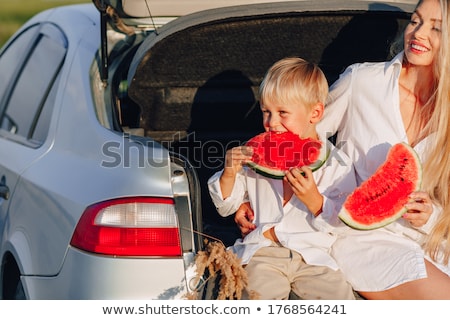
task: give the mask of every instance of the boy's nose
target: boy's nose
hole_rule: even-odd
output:
[[[268,126],[272,131],[276,131],[276,130],[279,126],[279,120],[275,117],[271,116],[268,120],[267,123],[268,121]]]

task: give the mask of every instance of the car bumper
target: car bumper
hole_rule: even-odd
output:
[[[187,264],[193,261],[195,255],[191,253],[179,258],[121,258],[95,255],[80,251],[74,248],[70,248],[60,274],[51,277],[29,276],[23,276],[22,281],[26,295],[28,299],[96,300],[111,299],[159,299],[163,300],[176,299],[183,299],[188,291],[185,273],[185,259]],[[191,279],[195,274],[191,272]]]

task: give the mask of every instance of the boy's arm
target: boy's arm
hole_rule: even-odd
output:
[[[320,184],[324,201],[323,202],[322,213],[316,217],[313,221],[314,226],[318,229],[323,231],[330,232],[334,231],[336,227],[341,227],[344,225],[338,217],[339,212],[348,195],[356,189],[356,180],[353,167],[350,162],[343,162],[338,165],[334,164],[327,168],[327,172]],[[348,161],[343,154],[338,158]],[[331,161],[337,162],[336,158]]]
[[[338,214],[346,198],[356,187],[356,180],[352,163],[348,157],[342,152],[327,142],[327,146],[331,148],[330,155],[326,162],[320,170],[318,175],[313,175],[312,171],[307,167],[292,169],[286,174],[286,179],[291,183],[294,194],[300,199],[315,217],[312,221],[313,225],[319,230],[326,232],[331,232],[343,225],[338,216]],[[302,170],[304,174],[301,174]]]
[[[286,172],[285,181],[288,182],[295,196],[301,200],[302,202],[314,216],[318,216],[322,212],[323,206],[324,198],[318,189],[312,173],[312,171],[309,167],[305,166],[300,168],[292,168]]]
[[[225,166],[219,181],[222,195],[224,199],[228,198],[232,193],[234,184],[235,184],[236,176],[242,169],[243,164],[244,164],[251,160],[252,150],[250,147],[243,146],[239,146],[228,150],[225,157]]]
[[[219,214],[224,217],[229,216],[235,213],[238,208],[240,204],[246,201],[246,185],[245,180],[243,175],[239,174],[236,176],[235,183],[233,187],[232,191],[229,196],[225,198],[222,194],[220,183],[220,177],[222,176],[223,170],[215,173],[208,181],[208,187],[210,196]]]
[[[235,213],[241,203],[243,203],[246,197],[246,186],[244,177],[239,174],[243,169],[244,164],[251,159],[252,148],[243,146],[239,146],[228,150],[225,157],[225,162],[224,169],[211,177],[208,182],[209,193],[218,212],[222,216],[228,216]]]

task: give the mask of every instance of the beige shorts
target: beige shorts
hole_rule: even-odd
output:
[[[246,292],[244,292],[243,299],[279,300],[286,299],[293,293],[301,299],[348,300],[355,300],[352,288],[340,271],[335,271],[330,268],[322,266],[307,265],[300,254],[287,248],[278,246],[260,248],[251,259],[245,268],[248,274],[249,283]]]

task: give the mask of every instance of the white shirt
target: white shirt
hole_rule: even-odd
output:
[[[330,233],[334,228],[342,225],[337,215],[340,208],[347,195],[353,190],[356,184],[352,165],[348,158],[340,151],[333,147],[331,143],[327,143],[330,153],[326,163],[313,174],[315,180],[319,190],[324,197],[323,212],[315,219],[306,207],[295,195],[283,207],[283,187],[282,180],[270,179],[258,174],[246,167],[237,175],[231,195],[227,199],[223,199],[219,182],[220,177],[223,171],[219,171],[209,179],[208,184],[211,197],[219,213],[224,217],[233,214],[245,200],[249,200],[255,214],[254,224],[258,227],[243,239],[238,239],[231,248],[242,260],[242,264],[247,264],[255,252],[260,248],[271,245],[271,241],[263,236],[264,231],[274,226],[277,237],[283,246],[301,253],[307,264],[327,266],[335,270],[339,268],[329,253],[331,246],[335,240],[335,236]]]
[[[400,142],[409,143],[400,112],[399,91],[399,78],[402,66],[403,52],[390,61],[378,63],[362,63],[349,66],[336,82],[330,88],[329,100],[326,108],[324,119],[318,124],[317,129],[319,133],[329,136],[338,131],[338,135],[336,145],[346,153],[353,162],[358,186],[363,181],[370,177],[385,160],[389,149],[393,145]],[[425,159],[427,142],[434,137],[429,136],[414,147],[421,160]],[[439,209],[431,217],[426,225],[421,228],[421,232],[429,232],[436,221],[439,214]],[[416,229],[411,230],[408,224],[408,230],[400,230],[407,233],[416,240],[421,239]],[[404,226],[405,222],[401,219],[397,221]]]
[[[400,53],[390,61],[378,63],[362,63],[349,66],[336,82],[330,88],[329,100],[326,108],[324,119],[318,124],[317,129],[319,133],[329,136],[338,131],[336,146],[343,150],[353,161],[358,185],[372,175],[379,166],[385,161],[388,150],[394,144],[401,142],[409,143],[400,112],[399,87],[399,78],[402,67],[403,53]],[[396,235],[389,238],[392,242],[390,245],[402,246],[403,241],[398,236],[412,239],[419,244],[424,240],[424,234],[428,234],[439,217],[441,208],[434,207],[434,211],[426,225],[420,228],[412,228],[407,221],[401,218],[385,227],[374,231],[358,231],[347,228],[346,233],[356,235],[363,232],[365,239],[371,239],[375,247],[382,240],[386,240],[387,234]],[[427,144],[434,136],[429,136],[414,147],[422,161],[425,157]],[[352,264],[352,258],[361,260],[361,257],[354,257],[352,249],[347,246],[342,246],[344,252],[340,253],[345,263]],[[389,264],[393,259],[386,258],[385,264],[375,257],[375,261],[370,261],[370,257],[364,257],[368,265],[375,262],[374,268],[390,268]],[[446,266],[437,266],[449,273],[450,269]],[[397,265],[403,265],[398,260]],[[386,248],[380,247],[381,252]],[[363,272],[370,272],[366,268]]]

